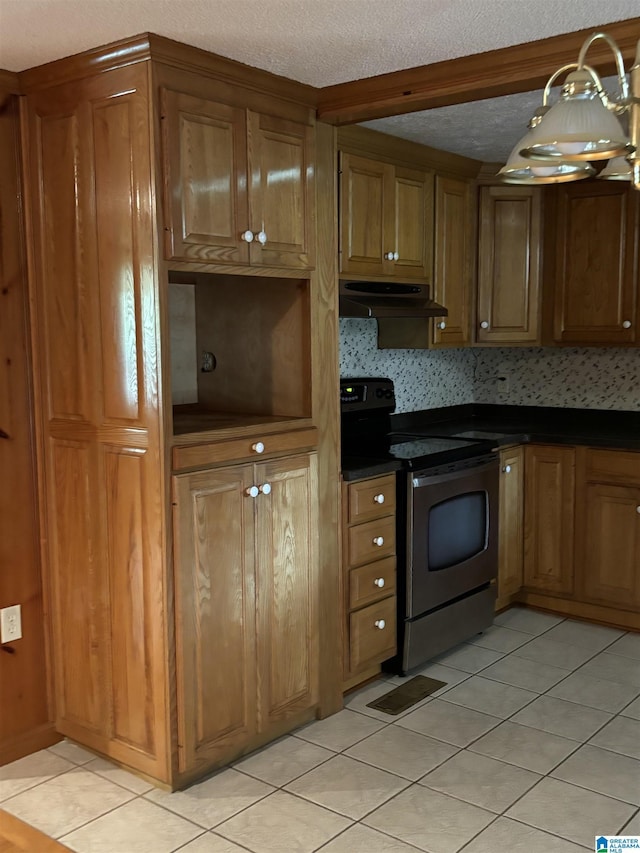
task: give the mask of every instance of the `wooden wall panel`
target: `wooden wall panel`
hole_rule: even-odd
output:
[[[102,361],[102,401],[104,416],[107,420],[139,421],[139,362],[143,358],[141,342],[138,332],[140,309],[137,296],[140,290],[136,257],[134,218],[136,214],[135,187],[133,171],[135,159],[131,157],[132,140],[137,129],[132,111],[133,94],[92,105],[95,155],[96,221],[97,250],[100,267],[100,326],[104,349]]]

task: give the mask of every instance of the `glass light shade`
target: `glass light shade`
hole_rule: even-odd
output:
[[[534,138],[536,128],[532,128],[513,149],[506,163],[497,173],[504,183],[523,184],[545,184],[567,182],[589,177],[594,174],[594,169],[586,162],[579,162],[569,163],[555,160],[547,161],[527,159],[521,156],[521,149],[528,146]]]
[[[632,181],[632,167],[630,162],[624,157],[620,156],[611,159],[607,165],[598,175],[598,179],[609,180]]]
[[[564,97],[553,106],[532,131],[530,143],[521,149],[521,154],[528,159],[561,159],[567,161],[587,161],[623,156],[634,150],[617,118],[604,105],[596,93],[592,91]]]

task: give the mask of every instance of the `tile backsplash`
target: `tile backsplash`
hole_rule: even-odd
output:
[[[340,371],[342,376],[389,376],[396,384],[397,412],[405,412],[473,402],[603,409],[640,410],[640,348],[476,348],[432,350],[378,350],[376,321],[344,318],[340,320]],[[509,388],[499,380],[498,376],[507,376]]]

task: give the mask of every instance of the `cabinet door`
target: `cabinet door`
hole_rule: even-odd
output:
[[[584,545],[584,559],[581,567],[582,581],[582,598],[596,603],[612,605],[623,609],[632,610],[640,609],[640,574],[638,567],[640,556],[640,489],[599,483],[589,483],[586,487],[586,515],[583,524],[578,525]]]
[[[256,552],[257,556],[257,640],[259,729],[264,732],[271,726],[312,707],[317,701],[317,665],[318,649],[316,519],[316,454],[305,455],[266,462],[256,466],[255,482],[263,488],[267,483],[271,488],[269,494],[260,494],[256,500],[257,512]]]
[[[527,473],[525,485],[524,574],[524,585],[530,589],[558,593],[569,593],[573,591],[574,568],[573,564],[575,477],[575,453],[574,448],[530,445],[525,448],[525,468]]]
[[[389,184],[394,167],[381,162],[341,152],[340,159],[340,271],[353,274],[392,275],[394,270],[394,260],[385,259],[384,255],[395,250],[390,244],[393,233],[393,202],[389,195]]]
[[[250,247],[251,264],[299,268],[308,268],[314,265],[314,129],[310,126],[256,113],[248,112],[248,146],[251,187],[249,220],[251,230],[257,235],[261,233],[266,241],[254,240]]]
[[[163,159],[165,194],[165,254],[167,258],[218,263],[248,263],[250,245],[241,239],[241,234],[249,227],[247,185],[246,110],[168,90],[162,91]]]
[[[554,322],[554,340],[559,342],[594,343],[630,343],[640,340],[637,330],[638,248],[638,195],[626,186],[608,182],[580,182],[558,188],[558,222],[555,285]]]
[[[500,343],[533,343],[539,341],[540,265],[541,231],[541,193],[537,187],[482,187],[480,197],[477,314],[477,341]]]
[[[174,519],[174,556],[176,615],[176,655],[179,743],[179,770],[184,771],[221,759],[248,740],[256,728],[256,709],[254,518],[256,500],[244,492],[252,483],[252,466],[245,465],[176,476],[173,481]]]
[[[394,232],[391,248],[399,256],[394,262],[394,277],[400,280],[415,278],[431,282],[433,273],[433,174],[403,168],[395,167],[393,178]]]
[[[474,216],[473,206],[474,194],[468,181],[436,176],[435,222],[434,299],[448,309],[448,317],[441,319],[434,319],[433,344],[460,346],[469,343],[471,339],[471,291],[473,272],[472,246],[474,234],[473,220]]]
[[[497,607],[501,608],[508,604],[511,596],[519,591],[523,585],[524,511],[524,454],[522,446],[508,450],[502,451],[500,455],[501,470],[500,489],[498,597]]]

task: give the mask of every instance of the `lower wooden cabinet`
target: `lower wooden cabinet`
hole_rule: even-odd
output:
[[[243,464],[174,476],[173,489],[174,513],[179,770],[182,774],[219,764],[255,745],[257,739],[291,720],[291,728],[317,703],[317,564],[314,525],[316,496],[316,455],[308,453],[257,464]]]
[[[501,474],[500,479],[498,593],[495,609],[501,609],[510,603],[513,596],[519,592],[523,584],[524,491],[524,448],[520,446],[503,450],[500,455]]]
[[[524,584],[526,588],[552,593],[567,594],[574,592],[573,567],[575,479],[575,451],[573,447],[545,445],[527,445],[525,449],[525,471]]]
[[[343,484],[343,546],[344,610],[344,680],[347,687],[367,677],[372,669],[395,655],[397,647],[396,614],[396,540],[395,536],[396,482],[395,473]]]

